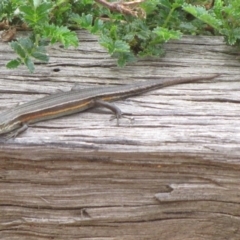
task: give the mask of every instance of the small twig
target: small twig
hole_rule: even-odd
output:
[[[94,1],[106,7],[112,11],[117,12],[119,12],[126,15],[130,15],[136,17],[137,17],[135,11],[132,10],[131,6],[141,3],[142,2],[146,0],[140,0],[129,2],[127,4],[123,2],[115,2],[111,3],[106,1],[107,0],[96,0]]]
[[[134,7],[141,3],[147,1],[145,0],[133,0],[135,1],[124,2],[123,5],[128,6]]]

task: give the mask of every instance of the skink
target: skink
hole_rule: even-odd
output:
[[[68,92],[63,92],[44,97],[12,108],[1,113],[0,118],[0,135],[15,131],[11,136],[16,136],[23,131],[26,130],[28,125],[34,123],[64,116],[83,111],[96,106],[103,106],[108,108],[113,111],[117,119],[122,118],[122,111],[114,105],[107,102],[110,102],[136,95],[152,90],[178,84],[187,83],[203,80],[210,80],[220,75],[218,73],[213,75],[196,77],[155,80],[151,80],[143,82],[139,82],[127,85],[118,86],[100,87],[77,90],[73,90]]]

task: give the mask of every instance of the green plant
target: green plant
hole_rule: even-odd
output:
[[[110,54],[118,59],[118,65],[123,66],[127,63],[134,61],[139,57],[152,56],[160,56],[164,54],[162,44],[172,39],[179,39],[184,34],[209,34],[223,35],[227,43],[233,45],[239,45],[240,33],[240,0],[215,0],[214,4],[209,0],[199,0],[195,2],[188,0],[141,0],[125,1],[87,0],[2,0],[0,3],[0,23],[4,23],[7,27],[18,26],[25,23],[31,31],[31,35],[27,37],[18,39],[9,44],[19,57],[7,63],[7,67],[12,68],[18,67],[21,64],[25,64],[32,73],[34,70],[34,60],[47,62],[49,58],[45,46],[59,42],[65,47],[73,46],[78,47],[78,39],[74,30],[82,28],[88,30],[90,33],[98,35],[100,44],[106,48]]]
[[[204,23],[212,27],[216,34],[220,34],[224,36],[227,43],[231,45],[239,45],[240,41],[240,0],[225,0],[227,1],[219,0],[215,0],[213,7],[207,11],[206,9],[200,6],[194,6],[186,3],[182,5],[183,10],[191,14],[195,17],[200,20]]]

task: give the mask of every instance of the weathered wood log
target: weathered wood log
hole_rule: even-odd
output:
[[[0,110],[50,94],[59,90],[68,91],[76,82],[84,87],[108,84],[125,84],[135,81],[147,80],[152,78],[206,75],[221,72],[221,76],[214,80],[176,86],[152,91],[143,95],[129,98],[115,103],[122,111],[132,114],[135,120],[133,123],[121,118],[120,126],[108,121],[110,116],[108,111],[97,109],[58,119],[35,124],[18,137],[1,143],[0,150],[0,239],[8,240],[21,239],[65,239],[152,239],[185,239],[203,240],[210,239],[240,239],[240,221],[238,216],[240,197],[238,193],[240,182],[240,133],[239,120],[240,82],[239,53],[233,48],[225,45],[221,37],[185,37],[180,41],[176,41],[166,44],[166,56],[160,59],[145,59],[124,68],[116,68],[116,60],[110,58],[93,37],[84,32],[79,31],[80,45],[77,49],[64,49],[60,46],[54,46],[50,48],[51,61],[46,65],[37,65],[35,74],[31,74],[23,67],[14,71],[6,69],[4,65],[14,56],[7,43],[1,43],[0,68],[0,89],[1,93]]]

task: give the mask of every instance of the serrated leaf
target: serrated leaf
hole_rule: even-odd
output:
[[[96,19],[94,22],[94,24],[91,29],[91,33],[95,34],[103,29],[104,25],[103,21],[100,19]]]
[[[165,53],[163,48],[162,45],[163,44],[156,44],[154,45],[150,45],[145,48],[144,49],[144,50],[139,52],[138,55],[138,56],[142,57],[149,56],[161,56]]]
[[[111,38],[105,35],[102,35],[100,38],[99,43],[108,50],[109,53],[112,54],[115,52],[129,52],[130,50],[130,49],[129,45],[125,42],[121,40],[117,40],[115,41]]]
[[[113,45],[113,40],[111,38],[104,34],[103,33],[100,37],[99,42],[101,45],[107,49],[109,48],[109,46]]]
[[[237,40],[239,40],[240,38],[240,28],[235,28],[237,29],[228,29],[230,30],[226,29],[225,29],[220,32],[226,36],[225,38],[225,40],[229,45],[233,45],[236,44]]]
[[[40,4],[35,8],[34,6],[20,6],[19,9],[22,13],[26,22],[31,26],[34,28],[35,27],[43,24],[47,22],[49,18],[48,15],[49,12],[52,7],[53,6],[49,3],[46,3],[44,2]]]
[[[45,16],[47,13],[48,15],[48,13],[52,7],[52,4],[44,2],[40,4],[36,9],[36,13],[41,16]]]
[[[172,8],[177,8],[181,6],[185,1],[183,0],[174,0],[176,1],[172,4]]]
[[[118,60],[117,62],[118,66],[123,67],[128,63],[133,62],[137,60],[135,56],[130,52],[128,53],[119,53],[117,54]]]
[[[93,16],[94,15],[90,14],[85,15],[84,13],[80,16],[77,14],[72,14],[72,18],[71,16],[72,21],[76,22],[80,27],[88,30],[91,32],[93,27]]]
[[[6,66],[7,68],[12,69],[19,67],[21,64],[21,60],[19,59],[15,59],[10,61],[6,64]]]
[[[46,54],[39,52],[35,52],[32,54],[32,58],[33,57],[43,62],[48,62],[49,60],[49,56]]]
[[[41,25],[49,21],[49,12],[52,7],[52,5],[47,3],[42,3],[42,4],[38,6],[36,10],[37,20],[36,25]]]
[[[121,40],[116,40],[114,43],[114,50],[112,51],[117,52],[129,52],[130,50],[130,46],[125,42]]]
[[[170,30],[166,28],[160,27],[158,27],[153,30],[153,33],[157,34],[160,39],[158,40],[161,40],[165,42],[166,42],[171,39],[180,39],[182,37],[182,33],[179,31]]]
[[[35,68],[34,69],[34,64],[32,60],[28,57],[24,59],[24,63],[27,67],[31,73],[33,73]]]
[[[30,72],[33,72],[34,70],[34,64],[32,59],[34,58],[44,62],[48,62],[49,58],[47,54],[46,55],[46,50],[44,46],[40,46],[36,47],[35,45],[36,44],[32,42],[33,37],[30,37],[26,38],[22,38],[15,42],[13,42],[10,44],[14,51],[21,57],[16,60],[16,59],[12,62],[9,63],[9,66],[12,67],[16,67],[21,64],[21,63],[26,65]]]
[[[83,28],[87,28],[91,26],[92,26],[93,18],[94,17],[90,14],[84,15],[83,13],[81,20],[82,20],[81,25]]]
[[[79,42],[78,39],[78,38],[75,32],[72,32],[70,31],[66,28],[67,31],[63,32],[62,34],[62,38],[58,39],[64,44],[64,47],[67,47],[72,46],[77,47]]]
[[[182,31],[184,31],[184,30],[193,34],[197,31],[196,25],[195,27],[192,23],[193,22],[182,22],[179,26]]]
[[[46,50],[45,46],[37,46],[39,47],[35,48],[35,52],[47,53],[46,52]]]
[[[171,4],[169,0],[163,0],[159,1],[159,5],[160,3],[163,7],[164,6],[168,8],[171,8]]]
[[[77,36],[75,32],[71,32],[67,27],[62,27],[64,26],[59,27],[54,25],[45,25],[43,29],[43,36],[49,38],[52,44],[53,44],[58,41],[62,43],[64,46],[65,47],[73,46],[76,47],[78,46],[78,40]]]
[[[191,14],[197,18],[213,27],[213,28],[218,29],[219,29],[222,24],[221,20],[216,18],[214,14],[215,13],[211,13],[211,14],[204,8],[200,6],[193,6],[190,4],[183,4],[183,10]]]
[[[141,6],[147,14],[148,14],[155,10],[158,4],[159,4],[159,0],[153,0],[149,1],[145,1],[141,3]]]
[[[11,42],[10,45],[13,50],[22,58],[25,58],[26,56],[26,54],[24,50],[21,46],[17,41],[13,41],[15,42]]]
[[[29,53],[31,53],[32,49],[34,46],[33,42],[28,38],[20,38],[22,39],[18,39],[18,43],[20,44],[23,49]]]
[[[33,10],[31,6],[20,6],[19,9],[23,14],[30,16],[33,14]]]
[[[123,39],[129,42],[130,42],[135,38],[135,34],[131,32],[127,33],[124,37],[123,35]]]
[[[214,12],[217,11],[218,11],[218,12],[222,10],[223,6],[223,1],[221,0],[215,0],[214,3],[213,9],[214,7]]]

